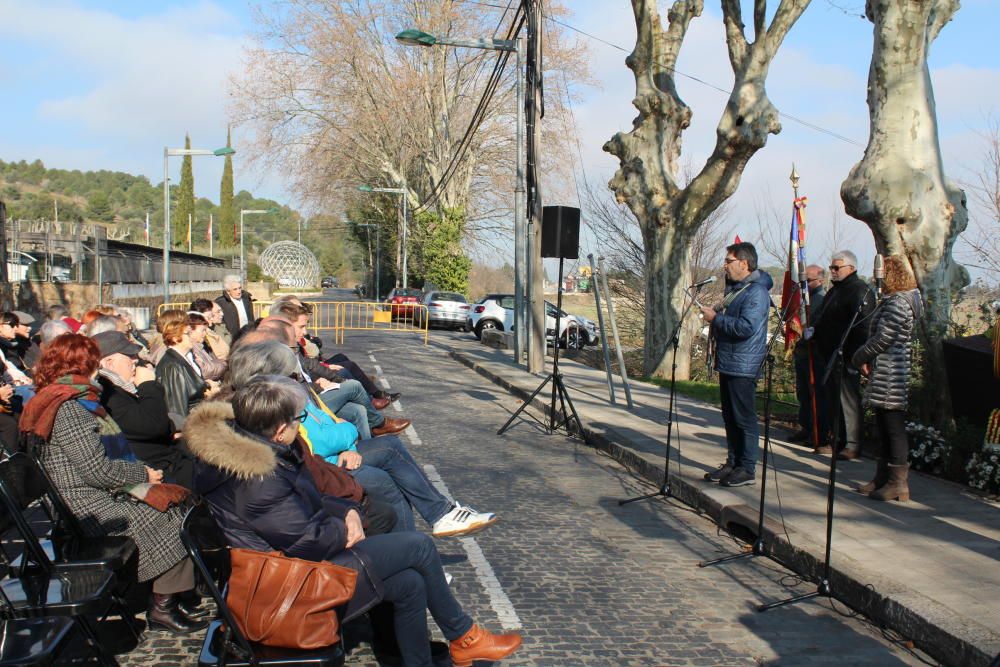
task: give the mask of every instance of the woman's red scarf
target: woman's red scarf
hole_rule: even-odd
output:
[[[47,441],[51,434],[57,413],[62,404],[71,400],[83,400],[96,403],[99,416],[105,416],[105,412],[100,406],[100,388],[91,383],[90,377],[78,375],[67,375],[44,387],[36,393],[26,405],[19,421],[19,427],[22,432],[34,434]]]

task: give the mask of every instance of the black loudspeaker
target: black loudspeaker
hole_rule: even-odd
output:
[[[577,259],[579,255],[580,208],[561,206],[545,206],[543,209],[541,257],[572,259]]]

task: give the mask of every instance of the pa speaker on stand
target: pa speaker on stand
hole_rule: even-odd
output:
[[[564,384],[559,368],[559,349],[562,307],[564,260],[579,258],[580,208],[557,206],[543,207],[541,257],[559,258],[557,307],[553,337],[553,369],[522,405],[499,430],[497,434],[503,434],[535,398],[548,384],[552,382],[548,423],[539,421],[550,434],[560,428],[570,432],[569,424],[573,423],[577,431],[585,442],[589,442],[581,421]],[[561,408],[561,414],[556,411],[557,399]]]

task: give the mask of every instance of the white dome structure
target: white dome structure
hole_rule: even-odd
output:
[[[313,287],[319,285],[321,267],[313,254],[306,246],[294,241],[280,241],[269,245],[260,256],[258,262],[264,274],[271,277],[282,287]]]

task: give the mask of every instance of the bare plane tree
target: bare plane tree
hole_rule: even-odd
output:
[[[939,391],[923,410],[924,416],[939,424],[950,419],[950,400],[939,400],[947,390],[941,343],[947,333],[953,294],[969,283],[968,272],[951,257],[956,238],[967,227],[968,213],[964,192],[945,176],[939,143],[935,103],[927,59],[931,44],[959,8],[959,0],[868,0],[865,15],[874,25],[874,45],[868,84],[868,103],[870,114],[870,138],[864,156],[842,184],[841,193],[848,214],[866,223],[872,231],[878,252],[906,256],[927,305],[926,312],[917,327],[925,347],[924,370],[926,383]]]
[[[721,0],[729,59],[734,75],[734,85],[717,128],[715,149],[702,168],[685,186],[678,183],[678,165],[683,131],[689,126],[692,112],[677,93],[674,68],[691,21],[703,13],[703,0],[676,0],[667,14],[667,27],[662,26],[656,0],[631,0],[637,29],[636,47],[625,61],[637,81],[634,103],[639,112],[631,132],[616,134],[603,148],[620,159],[620,168],[609,184],[619,201],[627,204],[640,223],[645,254],[646,314],[644,365],[649,375],[668,376],[670,336],[680,315],[680,306],[684,301],[684,288],[693,277],[688,252],[696,233],[713,212],[735,192],[746,164],[766,143],[768,136],[781,130],[777,109],[769,101],[765,88],[768,69],[785,36],[809,4],[809,0],[781,0],[769,24],[767,0],[753,1],[753,42],[747,38],[740,0]]]

